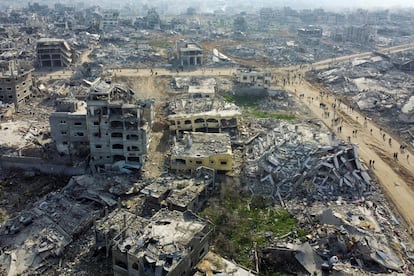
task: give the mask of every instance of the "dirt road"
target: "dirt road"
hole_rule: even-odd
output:
[[[176,77],[197,76],[231,76],[236,72],[236,68],[202,68],[194,70],[178,71],[170,70],[163,68],[152,68],[147,69],[112,69],[112,77],[124,76],[129,77],[135,76],[146,77],[153,76],[151,77],[162,76],[172,76]]]
[[[313,86],[304,80],[301,84],[296,83],[287,87],[290,92],[301,98],[304,103],[307,104],[311,111],[320,119],[339,137],[345,141],[348,140],[358,146],[360,157],[369,169],[370,160],[374,160],[374,165],[371,169],[379,183],[402,217],[406,221],[410,228],[410,234],[414,228],[414,158],[410,149],[406,149],[404,153],[401,153],[400,144],[397,138],[389,135],[386,130],[382,130],[373,122],[344,104],[339,104],[339,100],[331,95],[321,97],[319,88]],[[398,160],[394,160],[394,153],[398,152]],[[325,110],[321,108],[321,103],[326,106]],[[336,105],[334,110],[333,104]]]

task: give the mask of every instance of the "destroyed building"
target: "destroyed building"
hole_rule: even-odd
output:
[[[208,80],[201,81],[199,84],[193,85],[188,86],[188,90],[187,92],[190,98],[211,98],[215,96],[216,88],[216,81],[213,79],[206,79]]]
[[[226,102],[222,99],[218,97],[193,98],[179,97],[170,103],[168,109],[170,114],[167,118],[170,124],[169,128],[171,132],[174,132],[177,136],[181,136],[184,131],[210,132],[215,133],[228,132],[231,136],[235,136],[237,133],[238,124],[241,113],[239,109],[235,104]]]
[[[143,229],[141,223],[137,224],[141,227],[136,228],[132,228],[133,224],[120,233],[114,240],[115,244],[112,249],[113,267],[114,275],[192,275],[197,264],[208,252],[209,241],[213,228],[206,220],[202,219],[189,211],[181,212],[162,209],[152,217],[151,222]]]
[[[74,239],[84,231],[89,228],[93,221],[98,218],[102,210],[103,206],[107,206],[102,198],[109,200],[111,202],[110,194],[102,191],[102,182],[99,186],[100,192],[92,191],[91,183],[93,182],[92,176],[79,176],[72,178],[63,191],[59,193],[50,193],[34,203],[32,208],[27,209],[11,218],[0,226],[0,242],[3,248],[7,248],[7,251],[2,252],[0,260],[0,270],[2,275],[42,274],[50,266],[59,262],[63,255],[68,245],[72,243]]]
[[[112,28],[118,26],[119,20],[119,11],[115,10],[104,10],[102,13],[102,14],[99,21],[99,29],[102,30],[107,30]]]
[[[166,207],[171,210],[184,211],[189,210],[195,212],[199,211],[206,202],[213,191],[215,187],[215,171],[204,167],[201,167],[196,170],[194,177],[181,179],[179,178],[166,176],[157,178],[154,182],[148,185],[140,191],[145,197],[145,206],[143,206],[142,214],[146,215],[147,210],[156,211]]]
[[[153,117],[153,102],[150,100],[141,101],[134,98],[134,92],[116,85],[109,88],[100,86],[92,86],[87,103],[87,117],[88,135],[90,140],[91,164],[102,168],[106,165],[117,162],[129,164],[134,167],[141,166],[145,161]]]
[[[177,65],[186,67],[189,66],[198,66],[203,65],[203,50],[200,45],[194,42],[188,42],[181,40],[176,42],[176,61]]]
[[[227,133],[209,133],[189,132],[184,134],[182,141],[176,141],[171,151],[171,162],[170,164],[171,170],[183,171],[190,172],[202,166],[207,167],[222,172],[227,172],[232,170],[233,162],[233,153],[232,153],[230,137]]]
[[[49,118],[51,129],[51,135],[55,142],[58,152],[67,155],[86,155],[89,151],[89,142],[86,121],[86,103],[72,98],[63,98],[56,101],[56,111],[52,113]]]
[[[158,29],[158,31],[161,27],[161,20],[159,15],[155,8],[152,8],[147,11],[147,15],[145,17],[141,18],[137,18],[136,23],[135,21],[135,26],[142,28],[151,29]]]
[[[91,169],[119,170],[127,172],[132,170],[140,169],[145,160],[153,116],[153,102],[149,100],[138,100],[134,98],[134,92],[117,85],[110,85],[104,82],[98,82],[90,88],[86,104],[72,99],[66,99],[58,101],[57,111],[50,115],[51,130],[52,136],[56,143],[59,152],[65,154],[79,154],[85,146],[89,147]]]
[[[237,95],[242,95],[240,96],[249,95],[267,95],[267,90],[270,86],[271,81],[272,77],[271,72],[252,69],[251,68],[247,69],[243,68],[237,70],[234,82],[235,83],[234,92]]]
[[[302,38],[321,38],[322,36],[323,29],[320,27],[309,25],[309,26],[297,29],[298,36]]]
[[[414,114],[412,88],[414,81],[410,72],[405,70],[410,70],[410,55],[408,51],[403,54],[388,55],[384,53],[376,52],[369,57],[363,59],[359,58],[355,58],[329,69],[318,72],[316,76],[318,82],[322,83],[337,95],[345,97],[350,103],[350,105],[356,107],[368,117],[373,118],[381,118],[376,122],[383,126],[387,126],[394,130],[399,132],[399,136],[407,143],[412,144],[414,140],[412,122],[414,122]]]
[[[33,69],[23,66],[19,63],[13,60],[8,62],[8,68],[2,68],[2,71],[0,73],[0,101],[4,103],[14,103],[16,107],[22,104],[29,99],[32,94],[32,87],[33,83],[32,78],[32,73]]]
[[[367,43],[373,40],[374,36],[374,33],[372,29],[367,25],[358,26],[350,25],[352,26],[347,26],[343,28],[338,28],[331,32],[331,38],[336,41],[341,41],[345,42],[346,41],[358,44],[362,44]]]
[[[187,93],[189,98],[211,98],[215,96],[217,88],[217,82],[214,78],[210,78],[200,79],[192,77],[173,77],[170,83],[171,87],[175,89],[176,92]]]
[[[64,39],[46,38],[42,38],[37,41],[36,49],[37,55],[37,66],[41,68],[46,67],[46,68],[55,67],[69,67],[73,60],[73,55],[72,50],[68,43]]]

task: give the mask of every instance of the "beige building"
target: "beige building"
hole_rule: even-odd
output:
[[[19,63],[15,61],[10,61],[4,69],[3,67],[0,73],[0,101],[4,103],[14,103],[17,108],[30,98],[32,94],[32,88],[33,84],[32,77],[32,73],[33,69],[28,67],[29,66],[24,67]]]
[[[167,118],[169,122],[169,130],[179,136],[185,131],[215,133],[228,132],[232,137],[236,135],[241,114],[240,109],[235,104],[226,102],[222,99],[217,97],[207,98],[176,98],[174,101],[170,102],[169,109],[170,114]]]
[[[189,66],[199,66],[203,64],[203,50],[199,44],[192,42],[181,41],[177,41],[176,44],[176,52],[178,65],[186,67]]]
[[[226,133],[211,133],[189,132],[184,134],[182,141],[176,141],[171,151],[171,161],[170,166],[172,170],[183,171],[192,171],[202,166],[210,168],[220,172],[232,171],[233,157],[231,146],[230,136]]]
[[[267,89],[270,87],[271,81],[272,75],[271,77],[271,72],[267,71],[262,71],[250,69],[239,69],[236,74],[236,83],[238,86],[238,88],[254,88]]]

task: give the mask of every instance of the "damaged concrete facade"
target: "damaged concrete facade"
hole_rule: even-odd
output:
[[[199,44],[192,42],[181,41],[177,41],[176,44],[176,52],[178,65],[183,66],[198,66],[203,65],[203,50]]]
[[[36,49],[37,53],[37,66],[41,68],[46,67],[46,68],[55,67],[69,67],[73,60],[73,56],[71,48],[67,42],[63,39],[47,38],[42,38],[37,41]]]
[[[93,200],[100,202],[96,194],[90,193],[91,189],[90,183],[92,178],[88,176],[81,176],[72,178],[65,189],[60,193],[50,193],[33,204],[33,207],[18,214],[1,225],[0,230],[0,241],[3,248],[8,248],[7,252],[0,261],[0,270],[3,275],[24,275],[36,272],[40,274],[52,264],[57,263],[64,253],[68,245],[72,243],[75,237],[90,227],[94,220],[98,218],[103,206],[91,204]]]
[[[107,30],[115,27],[118,26],[119,20],[119,11],[115,10],[104,10],[101,16],[99,23],[99,29],[102,30]]]
[[[56,111],[52,113],[49,118],[51,129],[51,135],[55,141],[58,152],[67,155],[84,155],[85,152],[89,152],[89,143],[86,120],[86,103],[72,98],[62,98],[57,101],[56,106]]]
[[[231,143],[229,135],[225,133],[208,133],[190,132],[185,134],[183,140],[174,144],[172,149],[170,166],[172,170],[183,171],[191,171],[203,166],[222,172],[232,170],[233,162],[233,155],[231,147]]]
[[[272,76],[270,71],[262,71],[251,69],[238,69],[236,73],[235,82],[234,80],[235,86],[234,93],[237,95],[256,95],[260,94],[261,95],[266,94],[266,90],[270,87],[271,79],[272,81]]]
[[[141,166],[145,161],[153,117],[153,102],[149,100],[142,101],[134,99],[132,90],[127,90],[119,86],[111,86],[109,89],[104,87],[95,86],[91,89],[87,103],[87,117],[88,133],[90,144],[91,160],[91,164],[96,167],[103,167],[119,161],[123,162],[136,166]]]
[[[91,87],[86,104],[73,99],[64,99],[58,102],[57,110],[50,116],[51,132],[59,152],[65,154],[82,154],[88,146],[91,160],[90,164],[93,169],[104,168],[110,170],[128,166],[134,169],[140,169],[145,160],[153,116],[153,102],[149,100],[136,100],[133,96],[135,92],[116,85],[110,85],[103,82],[99,82]]]
[[[194,269],[196,265],[208,252],[209,241],[213,228],[206,220],[202,219],[189,211],[181,212],[162,209],[153,216],[150,223],[144,228],[131,229],[131,226],[125,231],[114,239],[115,244],[112,249],[114,275],[192,275]]]
[[[25,68],[19,65],[20,64],[13,60],[8,62],[8,68],[3,68],[0,74],[0,101],[4,103],[14,103],[16,107],[22,104],[29,99],[32,94],[32,87],[33,83],[32,78],[32,73],[33,69]]]
[[[183,98],[178,98],[170,103],[169,108],[170,115],[167,118],[170,124],[169,130],[179,136],[185,131],[215,133],[228,132],[232,136],[236,135],[241,114],[240,110],[236,105],[226,102],[220,98],[215,97],[213,98],[197,98],[193,99]]]

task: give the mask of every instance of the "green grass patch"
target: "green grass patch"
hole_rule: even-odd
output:
[[[161,42],[154,44],[153,47],[161,48],[166,49],[170,48],[174,45],[170,42]]]
[[[259,247],[263,247],[269,244],[269,237],[280,237],[290,232],[295,229],[299,239],[304,239],[306,232],[298,227],[297,220],[290,215],[285,209],[272,207],[268,199],[260,196],[249,197],[238,195],[237,197],[234,191],[231,196],[223,195],[224,198],[210,200],[209,206],[201,212],[201,216],[209,219],[216,225],[215,242],[215,251],[220,254],[234,260],[240,264],[247,267],[252,267],[252,250],[255,244]]]
[[[256,107],[259,103],[262,98],[262,97],[235,96],[233,95],[226,95],[222,97],[228,102],[232,102],[241,107]]]
[[[253,117],[261,119],[267,118],[285,120],[293,120],[297,118],[294,115],[281,113],[271,112],[262,110],[254,109],[252,110],[244,110],[243,112],[244,116],[249,117]]]
[[[262,97],[240,96],[228,95],[224,95],[223,97],[225,101],[234,103],[242,108],[243,116],[248,118],[251,117],[262,119],[268,118],[272,119],[289,120],[293,120],[297,118],[294,115],[283,113],[262,110],[258,108],[259,104],[263,99]]]

